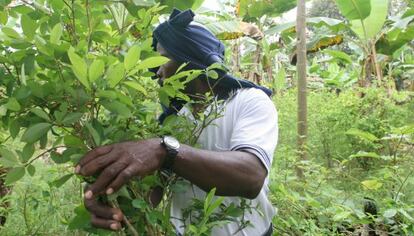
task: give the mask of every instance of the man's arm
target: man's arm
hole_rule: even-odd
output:
[[[267,172],[264,166],[256,156],[248,152],[236,151],[217,152],[198,149],[183,145],[181,148],[173,166],[173,171],[180,176],[188,180],[207,192],[215,187],[217,195],[228,196],[239,196],[251,199],[255,198],[259,193],[263,185]]]
[[[121,210],[103,205],[96,200],[96,195],[104,193],[110,194],[116,191],[135,176],[143,176],[153,172],[161,167],[166,157],[166,150],[161,144],[160,139],[151,139],[135,142],[125,142],[96,148],[84,156],[76,167],[74,172],[86,176],[90,176],[100,172],[100,174],[94,183],[87,188],[85,194],[85,206],[92,214],[91,223],[96,227],[114,230],[120,230],[123,217]],[[256,156],[250,153],[238,151],[216,152],[197,149],[183,144],[173,166],[173,171],[206,191],[216,187],[218,195],[231,196],[239,196],[249,198],[255,198],[260,191],[266,176],[266,170]]]
[[[239,151],[216,152],[198,149],[185,145],[181,145],[178,155],[173,166],[173,171],[184,178],[195,184],[203,190],[208,191],[215,187],[218,195],[229,196],[239,196],[247,198],[255,198],[260,191],[266,176],[266,169],[257,157],[251,153]],[[143,176],[152,173],[161,167],[166,155],[166,151],[159,139],[151,139],[137,142],[128,142],[116,144],[98,148],[88,153],[80,162],[76,168],[76,172],[82,175],[91,176],[97,173],[101,172],[96,181],[88,187],[85,197],[89,199],[94,195],[104,193],[110,194],[118,190],[134,176]]]

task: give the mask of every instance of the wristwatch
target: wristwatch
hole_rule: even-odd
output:
[[[167,155],[165,160],[162,166],[163,169],[171,169],[174,163],[175,159],[178,154],[180,145],[179,141],[175,138],[171,136],[162,136],[161,139],[161,145],[165,147],[167,152]]]

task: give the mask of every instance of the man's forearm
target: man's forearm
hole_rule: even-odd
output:
[[[266,176],[266,169],[257,157],[250,153],[239,151],[235,151],[219,152],[197,149],[186,145],[182,145],[173,167],[174,172],[193,183],[205,191],[209,191],[216,186],[216,195],[231,196],[239,196],[254,199],[260,191]]]

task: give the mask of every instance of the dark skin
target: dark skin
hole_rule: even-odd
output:
[[[117,191],[133,177],[149,175],[161,168],[167,154],[165,148],[161,144],[160,137],[146,140],[124,142],[104,146],[93,149],[83,157],[75,168],[76,173],[85,176],[90,176],[100,173],[95,182],[87,187],[85,191],[85,206],[92,215],[91,222],[93,226],[113,230],[120,230],[122,221],[124,217],[120,209],[112,208],[97,201],[97,196],[101,194],[111,194]],[[216,194],[223,196],[238,196],[253,199],[258,195],[262,187],[267,173],[265,168],[256,156],[250,153],[239,151],[233,151],[219,152],[199,149],[185,145],[181,145],[172,169],[175,173],[191,182],[207,192],[216,187]],[[170,58],[169,62],[161,66],[157,73],[161,85],[164,80],[175,74],[180,64],[171,59],[166,51],[158,44],[157,51],[162,55]],[[203,80],[194,80],[186,86],[185,92],[190,96],[197,94],[202,94],[210,90],[208,84]],[[221,91],[212,91],[216,94]]]

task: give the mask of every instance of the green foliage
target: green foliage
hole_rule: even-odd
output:
[[[343,0],[336,0],[339,9],[344,16],[349,20],[363,20],[369,16],[372,11],[373,6],[372,2],[365,0],[353,0],[349,1]]]
[[[283,13],[288,11],[296,6],[296,0],[275,0],[271,1],[249,0],[239,0],[240,16],[245,19],[250,19],[259,18],[264,15],[273,16],[277,16]]]
[[[411,9],[407,9],[406,13],[397,17],[389,19],[392,21],[391,26],[387,31],[384,36],[380,38],[376,45],[378,52],[388,55],[392,55],[394,53],[403,46],[412,41],[414,34],[414,11]]]
[[[325,91],[310,92],[309,97],[309,127],[308,148],[309,156],[307,161],[296,162],[295,134],[296,125],[292,107],[296,106],[295,98],[296,94],[292,91],[276,96],[281,131],[279,144],[273,169],[271,190],[274,203],[279,207],[279,214],[273,220],[278,235],[345,235],[351,232],[363,232],[363,225],[373,224],[376,230],[387,232],[391,235],[413,235],[413,184],[414,176],[412,170],[414,133],[412,129],[414,122],[412,115],[406,112],[414,106],[412,98],[402,105],[388,97],[384,91],[375,89],[365,90],[365,97],[360,98],[356,92],[348,90],[339,94]],[[373,198],[378,208],[378,215],[373,218],[364,212],[365,198]],[[298,164],[305,170],[306,180],[299,180],[293,171]]]
[[[376,37],[383,27],[386,19],[387,18],[389,1],[379,0],[371,0],[371,10],[369,16],[365,18],[357,18],[350,21],[351,25],[351,28],[361,40],[368,41],[374,39]],[[363,1],[366,2],[368,1]]]

